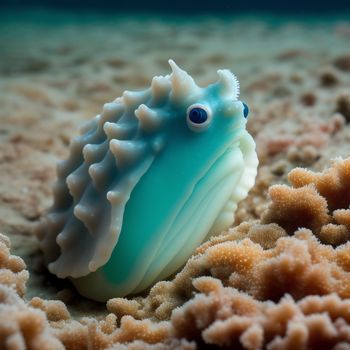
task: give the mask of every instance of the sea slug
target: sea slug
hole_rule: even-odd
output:
[[[141,292],[158,280],[165,278],[177,271],[191,255],[199,244],[208,237],[219,233],[232,224],[237,203],[245,197],[254,183],[258,164],[254,141],[245,129],[248,107],[238,99],[239,87],[236,77],[228,70],[218,70],[218,81],[204,88],[199,87],[189,75],[178,67],[173,60],[168,60],[173,72],[169,76],[154,76],[150,88],[137,92],[126,91],[113,102],[105,104],[102,112],[81,129],[81,135],[71,141],[69,158],[59,163],[57,167],[58,180],[54,187],[54,204],[45,215],[38,229],[38,236],[47,261],[50,272],[61,278],[69,278],[82,295],[100,301],[115,297]]]

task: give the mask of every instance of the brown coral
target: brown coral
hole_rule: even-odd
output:
[[[60,341],[54,337],[44,313],[38,310],[28,307],[22,299],[17,294],[13,288],[7,287],[0,285],[0,348],[5,350],[10,349],[20,350],[31,349],[56,350],[63,350],[64,348]]]
[[[333,160],[332,166],[321,173],[316,173],[309,170],[298,168],[291,171],[288,178],[293,187],[299,188],[313,183],[320,195],[326,199],[329,210],[333,211],[336,209],[348,209],[350,202],[350,158],[344,160],[340,159]]]
[[[172,316],[172,322],[176,336],[225,347],[254,350],[259,349],[279,350],[286,349],[334,349],[341,344],[347,344],[347,349],[350,341],[349,313],[350,301],[340,299],[337,295],[333,294],[324,297],[310,296],[296,303],[290,296],[286,295],[278,303],[266,302],[258,302],[248,295],[229,287],[224,287],[219,280],[208,277],[196,278],[193,283],[200,293],[180,309],[175,310]]]
[[[316,236],[325,244],[339,245],[348,241],[350,237],[350,214],[348,209],[350,205],[350,159],[342,160],[333,160],[332,167],[321,173],[317,173],[301,168],[295,168],[289,173],[288,178],[293,187],[284,186],[278,185],[270,187],[269,191],[272,201],[268,209],[262,216],[262,223],[277,223],[290,234],[300,227],[311,229]]]
[[[84,318],[79,321],[69,320],[66,322],[56,322],[51,324],[55,335],[64,345],[66,349],[105,349],[110,347],[114,344],[126,344],[136,342],[146,344],[155,344],[164,342],[170,338],[170,325],[168,322],[154,323],[149,320],[136,320],[132,317],[127,315],[122,318],[118,327],[116,315],[110,314],[100,321],[92,318]]]
[[[25,270],[26,266],[23,260],[19,257],[10,254],[10,240],[4,235],[0,234],[0,285],[12,286],[20,296],[24,295],[26,289],[25,285],[28,279],[29,275],[27,271]]]
[[[276,223],[285,229],[290,235],[300,227],[310,228],[312,230],[317,233],[323,225],[329,222],[329,218],[327,204],[326,200],[318,194],[314,186],[305,186],[299,189],[291,188],[284,185],[276,185],[269,188],[269,193],[272,200],[269,210],[264,213],[262,217],[262,223]]]

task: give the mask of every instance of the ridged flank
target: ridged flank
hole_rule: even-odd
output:
[[[56,166],[58,179],[54,187],[54,203],[38,230],[38,235],[42,248],[45,253],[50,271],[62,278],[69,276],[76,278],[84,276],[104,265],[109,259],[116,244],[123,225],[124,209],[133,189],[151,165],[154,159],[163,149],[167,141],[162,132],[163,125],[171,118],[177,118],[176,113],[169,114],[169,108],[183,103],[190,97],[199,96],[201,90],[190,76],[179,68],[171,59],[169,63],[173,71],[171,75],[154,77],[149,89],[137,92],[125,91],[122,96],[104,105],[101,114],[85,124],[80,130],[80,135],[74,138],[70,145],[70,156]],[[218,71],[220,79],[218,83],[219,91],[222,95],[232,94],[233,100],[237,98],[239,90],[238,82],[230,71]]]

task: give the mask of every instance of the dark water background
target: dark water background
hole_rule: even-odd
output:
[[[311,13],[325,13],[345,11],[350,11],[350,0],[296,0],[292,1],[284,0],[190,0],[122,0],[117,0],[113,1],[109,0],[82,0],[78,1],[66,0],[0,0],[0,10],[9,9],[27,9],[32,10],[36,8],[51,10],[53,9],[66,10],[77,12],[90,11],[96,11],[100,12],[113,11],[117,12],[121,11],[134,12],[146,11],[149,12],[180,12],[188,14],[208,13],[213,11],[217,12],[230,14],[247,11],[251,12],[262,11],[285,13],[291,12],[300,14]]]

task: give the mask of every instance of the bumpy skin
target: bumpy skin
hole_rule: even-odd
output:
[[[258,163],[254,142],[246,130],[243,103],[237,100],[239,89],[237,78],[227,70],[218,70],[219,80],[205,88],[198,87],[190,76],[170,60],[172,74],[164,77],[154,77],[150,88],[140,92],[124,92],[123,96],[105,105],[102,113],[81,129],[81,135],[72,140],[70,157],[57,166],[58,180],[54,188],[54,204],[45,217],[39,229],[39,239],[48,263],[49,270],[61,278],[69,277],[81,294],[93,299],[103,301],[110,298],[140,292],[159,279],[165,278],[176,271],[189,257],[197,246],[209,235],[218,233],[232,224],[234,211],[239,201],[244,198],[254,183]],[[206,123],[199,125],[193,124],[188,117],[189,110],[198,106],[207,110],[209,118]]]

